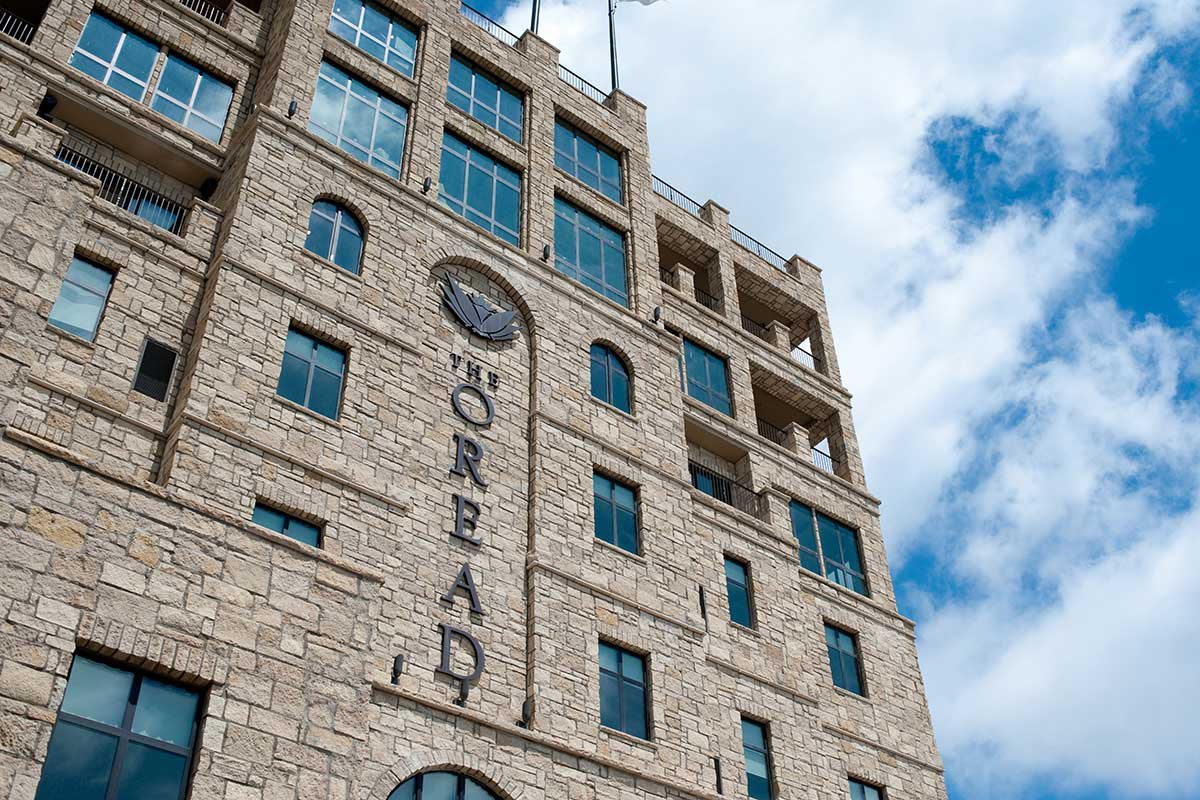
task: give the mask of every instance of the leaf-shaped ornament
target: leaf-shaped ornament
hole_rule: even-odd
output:
[[[516,334],[515,326],[511,325],[517,311],[511,310],[509,311],[497,311],[489,316],[480,328],[480,333],[487,338],[497,341],[511,340]]]

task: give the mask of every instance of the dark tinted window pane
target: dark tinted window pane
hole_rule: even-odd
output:
[[[749,578],[745,565],[731,559],[726,559],[725,567],[727,590],[729,601],[731,621],[750,628],[753,623],[749,592]]]
[[[278,533],[283,533],[288,517],[283,513],[270,508],[261,504],[257,504],[253,512],[252,521],[256,524],[269,529]]]
[[[614,511],[611,503],[608,499],[596,494],[594,498],[595,520],[595,534],[597,538],[615,545],[615,530]]]
[[[637,554],[638,550],[638,535],[636,514],[632,511],[624,509],[619,509],[616,516],[617,528],[617,545],[626,551]]]
[[[620,704],[620,681],[617,676],[602,672],[600,676],[601,706],[601,725],[616,729],[621,729]]]
[[[645,739],[647,735],[647,725],[644,687],[626,682],[622,696],[624,727],[625,732]]]
[[[54,729],[35,800],[104,800],[118,741],[117,737],[82,727],[66,721],[59,721]]]
[[[162,402],[166,397],[177,354],[171,349],[151,340],[146,340],[142,356],[134,383],[133,389]]]
[[[457,800],[456,795],[458,776],[444,772],[437,772],[424,775],[421,800]]]
[[[290,353],[284,353],[281,372],[278,388],[278,393],[283,397],[299,404],[304,404],[306,395],[308,375],[308,365],[305,361]]]
[[[77,655],[73,662],[67,689],[62,705],[62,710],[71,714],[114,726],[121,725],[126,711],[134,676],[130,673]]]
[[[136,742],[130,742],[124,756],[116,800],[178,800],[186,776],[187,760],[185,756],[171,753]]]
[[[199,697],[195,692],[149,678],[143,678],[132,728],[134,732],[183,747],[190,746]]]

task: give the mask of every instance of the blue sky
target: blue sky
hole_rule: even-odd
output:
[[[1200,484],[1200,262],[1193,231],[1200,228],[1199,0],[977,0],[971,3],[808,0],[667,0],[619,6],[622,88],[648,105],[654,172],[691,196],[731,208],[733,222],[785,254],[798,252],[821,266],[844,379],[852,393],[869,486],[883,501],[883,525],[902,610],[917,620],[921,662],[951,794],[954,800],[1200,798]],[[608,84],[603,0],[543,0],[542,35],[562,50],[562,62],[601,87]],[[528,25],[528,3],[481,0],[476,4],[519,33]]]

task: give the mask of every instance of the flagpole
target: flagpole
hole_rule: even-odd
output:
[[[610,43],[611,79],[612,88],[615,92],[619,87],[619,79],[616,38],[615,21],[616,0],[609,0],[609,21]]]
[[[532,0],[532,13],[531,26],[530,30],[536,35],[538,32],[540,13],[540,0]]]

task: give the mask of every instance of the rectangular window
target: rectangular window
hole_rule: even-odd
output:
[[[555,265],[560,271],[584,285],[625,306],[629,304],[626,276],[624,235],[560,198],[556,197],[554,239]]]
[[[314,547],[320,547],[321,537],[321,527],[270,507],[260,502],[256,502],[252,517],[252,521],[256,524]]]
[[[685,338],[684,343],[684,352],[686,367],[687,391],[689,396],[727,415],[733,413],[728,383],[727,364],[726,359]]]
[[[644,739],[648,739],[647,713],[648,709],[644,658],[602,641],[599,644],[601,720],[601,725]]]
[[[233,87],[173,54],[169,54],[156,88],[151,108],[213,141],[219,141],[226,121],[233,92]]]
[[[857,642],[854,635],[834,626],[825,624],[825,635],[833,683],[836,686],[859,695],[865,695],[864,685]]]
[[[182,797],[189,776],[200,705],[200,693],[149,676],[108,665],[77,655],[72,665],[64,698],[53,730],[35,800],[101,800],[105,797],[173,800]]]
[[[724,566],[731,621],[748,628],[754,626],[749,564],[727,556],[725,556]]]
[[[70,60],[72,66],[139,102],[144,98],[159,50],[158,46],[111,19],[92,11]]]
[[[61,287],[59,295],[49,315],[49,323],[60,329],[90,341],[94,340],[114,278],[114,272],[76,257],[69,267]]]
[[[744,755],[746,765],[748,797],[754,800],[773,800],[774,797],[767,729],[765,725],[743,717],[741,721]]]
[[[850,800],[885,800],[883,792],[879,787],[853,779],[849,779]]]
[[[583,183],[599,191],[607,197],[619,203],[623,202],[623,197],[619,157],[586,135],[556,119],[555,136],[555,162],[557,166]]]
[[[833,581],[860,594],[867,594],[867,586],[862,566],[858,532],[817,512],[817,519],[826,577]]]
[[[799,547],[801,564],[803,568],[818,574],[822,574],[815,529],[813,511],[810,507],[793,500],[789,504],[790,515],[793,534],[797,541]]]
[[[634,554],[639,553],[639,538],[636,491],[632,488],[594,471],[593,476],[594,506],[594,530],[596,538],[614,545]]]
[[[364,52],[408,77],[413,77],[418,36],[416,29],[373,3],[356,0],[335,0],[329,24],[329,30]]]
[[[523,101],[521,95],[457,55],[452,54],[447,92],[448,101],[466,113],[518,143],[522,141],[523,123]]]
[[[133,385],[134,390],[161,402],[166,399],[176,359],[175,351],[159,343],[146,338]]]
[[[322,61],[310,117],[310,131],[342,149],[356,159],[368,164],[394,178],[399,178],[408,116],[407,108],[327,62]]]
[[[439,200],[449,209],[513,245],[519,245],[521,178],[520,174],[445,131],[439,180]]]
[[[337,419],[341,396],[346,356],[345,352],[331,345],[322,342],[293,328],[288,331],[277,390],[279,395],[331,419]]]

